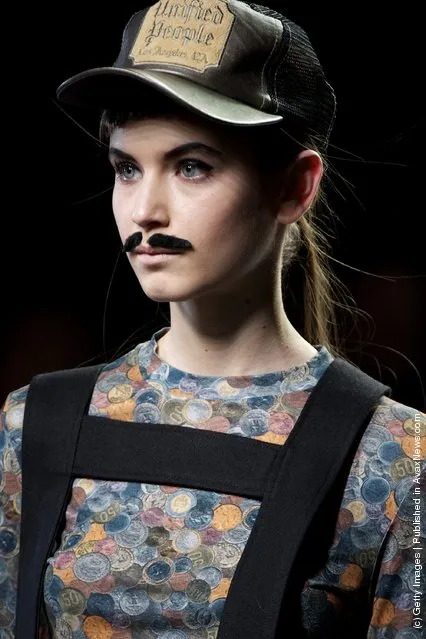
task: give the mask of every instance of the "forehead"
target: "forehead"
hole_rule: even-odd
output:
[[[167,112],[151,113],[136,116],[132,116],[123,123],[113,129],[110,139],[110,145],[147,143],[160,145],[177,144],[196,140],[223,150],[224,152],[251,157],[252,153],[252,146],[250,142],[250,137],[242,127],[235,127],[200,116],[187,110],[171,109]]]

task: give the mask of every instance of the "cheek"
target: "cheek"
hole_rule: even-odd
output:
[[[112,207],[113,213],[117,226],[120,231],[125,228],[128,223],[128,221],[126,225],[126,216],[129,206],[127,199],[123,195],[122,191],[114,187],[112,197]]]

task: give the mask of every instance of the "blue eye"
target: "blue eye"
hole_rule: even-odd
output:
[[[120,162],[115,165],[115,171],[117,176],[121,179],[125,181],[132,180],[135,176],[136,167],[132,163],[128,162]]]
[[[194,168],[201,172],[205,177],[209,177],[209,173],[210,174],[214,168],[199,160],[191,159],[184,159],[179,163],[179,167],[182,171],[186,167],[190,167],[192,171]],[[186,179],[192,180],[197,179],[199,176],[189,175],[183,176],[188,178]]]

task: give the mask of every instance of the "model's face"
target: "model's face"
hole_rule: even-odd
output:
[[[259,175],[252,157],[251,149],[238,132],[231,136],[220,128],[181,117],[167,118],[162,116],[128,123],[114,130],[110,140],[110,159],[115,171],[115,182],[113,194],[113,210],[122,243],[134,232],[143,231],[142,244],[146,245],[153,234],[170,235],[189,241],[193,247],[161,263],[153,264],[143,263],[140,255],[133,252],[128,254],[131,265],[145,293],[155,301],[181,301],[207,294],[232,291],[243,277],[254,277],[271,257],[277,225],[275,218],[264,206]],[[210,147],[215,151],[202,148],[172,153],[178,146],[196,143]]]

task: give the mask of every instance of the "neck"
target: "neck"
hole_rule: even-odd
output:
[[[212,376],[231,376],[254,375],[288,369],[303,364],[317,354],[317,350],[302,337],[291,324],[285,312],[279,286],[279,294],[270,295],[264,290],[254,298],[252,291],[248,294],[242,291],[208,300],[198,298],[183,302],[170,302],[170,328],[158,341],[156,352],[158,356],[172,366],[195,375]]]

